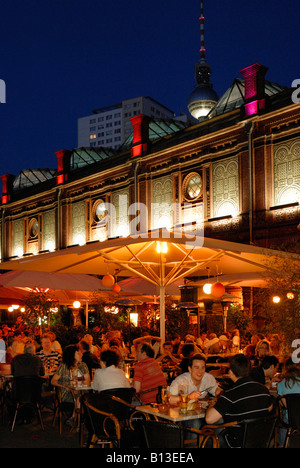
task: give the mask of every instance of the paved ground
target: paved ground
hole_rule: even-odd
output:
[[[8,418],[5,418],[4,423],[0,422],[0,448],[80,448],[79,441],[79,434],[75,431],[70,435],[68,426],[63,425],[63,434],[60,436],[58,425],[54,428],[52,427],[53,413],[47,412],[43,412],[43,419],[45,427],[45,431],[42,431],[37,417],[34,418],[30,424],[23,424],[17,423],[13,433],[11,433]]]

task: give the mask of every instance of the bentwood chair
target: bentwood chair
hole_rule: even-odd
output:
[[[139,435],[136,429],[136,422],[146,418],[148,416],[138,411],[136,407],[116,396],[108,394],[104,395],[101,393],[90,393],[83,396],[83,403],[85,419],[85,423],[88,433],[88,438],[87,447],[90,448],[99,445],[103,448],[108,446],[112,448],[139,447]]]
[[[79,421],[80,410],[77,407],[77,398],[74,391],[68,387],[62,384],[57,383],[54,387],[56,392],[55,403],[55,409],[53,421],[51,426],[55,427],[57,419],[59,418],[59,433],[62,434],[62,428],[63,418],[70,420],[73,415],[75,416],[69,432],[72,432],[75,428]],[[69,396],[66,398],[67,394]]]
[[[18,414],[21,409],[25,410],[34,409],[38,412],[39,419],[42,430],[44,430],[44,426],[40,407],[41,399],[42,386],[43,380],[39,377],[16,377],[13,382],[14,392],[14,398],[16,406],[15,409],[11,428],[11,432],[15,431],[14,430],[15,424]]]
[[[300,394],[287,394],[277,398],[278,419],[278,429],[282,429],[286,432],[284,443],[284,448],[292,447],[296,448],[300,448]]]
[[[212,429],[216,431],[220,443],[221,438],[226,441],[229,448],[270,448],[275,436],[275,430],[277,422],[277,415],[268,415],[264,417],[253,419],[249,419],[238,422],[237,421],[218,425],[206,425],[201,429]]]
[[[218,439],[214,431],[210,429],[195,429],[174,423],[150,420],[145,420],[140,422],[140,426],[144,436],[145,448],[162,448],[170,449],[187,448],[192,443],[194,448],[203,448],[207,447],[214,448],[219,448]],[[195,439],[191,439],[191,434],[195,434]]]

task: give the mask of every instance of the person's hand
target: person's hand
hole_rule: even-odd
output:
[[[188,395],[188,397],[191,401],[193,399],[197,399],[201,398],[202,393],[198,391],[193,391],[192,393]]]

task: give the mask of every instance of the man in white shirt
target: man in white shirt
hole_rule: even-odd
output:
[[[170,404],[178,404],[180,400],[179,391],[180,393],[180,386],[187,386],[188,399],[200,399],[204,398],[209,394],[213,396],[218,396],[221,391],[214,376],[206,372],[206,357],[200,354],[194,354],[190,360],[189,371],[178,376],[172,383],[170,387]]]

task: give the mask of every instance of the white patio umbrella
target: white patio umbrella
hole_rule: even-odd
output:
[[[160,295],[160,332],[162,340],[165,341],[165,295],[166,287],[184,278],[195,275],[205,277],[207,273],[207,267],[217,264],[219,269],[224,274],[231,274],[245,272],[263,272],[271,268],[277,259],[292,258],[296,261],[300,261],[300,256],[298,255],[215,239],[192,237],[180,232],[172,232],[165,230],[158,230],[139,235],[122,238],[116,238],[101,242],[97,241],[81,246],[75,246],[55,252],[47,253],[0,263],[0,269],[15,270],[102,275],[109,273],[115,274],[117,270],[119,276],[137,276],[159,287]]]

